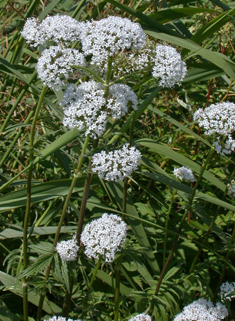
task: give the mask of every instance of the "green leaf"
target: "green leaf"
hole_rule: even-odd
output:
[[[115,286],[115,279],[113,279],[113,277],[105,273],[104,271],[98,270],[96,276],[111,287]],[[121,283],[120,284],[120,292],[122,295],[129,296],[131,294],[132,290],[132,289],[128,287]]]
[[[3,321],[18,321],[18,319],[10,310],[0,298],[0,320]]]
[[[21,297],[23,297],[23,290],[20,282],[15,278],[1,271],[0,272],[0,280],[2,283],[6,288],[8,290],[17,295]],[[63,310],[58,306],[52,302],[47,299],[44,302],[43,306],[43,310],[47,313],[52,314],[60,314]],[[30,288],[28,294],[28,298],[29,302],[30,302],[36,306],[38,306],[39,305],[40,295],[39,293]]]

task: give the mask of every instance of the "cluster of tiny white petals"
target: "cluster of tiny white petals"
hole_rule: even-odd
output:
[[[133,317],[130,319],[128,320],[131,321],[151,321],[151,317],[148,315],[143,313],[138,315],[137,315]]]
[[[186,167],[183,166],[179,168],[174,168],[174,175],[182,181],[183,180],[187,182],[194,182],[195,180],[195,178],[193,174],[192,170]]]
[[[138,100],[136,95],[131,89],[129,86],[122,84],[113,84],[109,89],[109,96],[107,100],[107,109],[110,110],[110,111],[112,118],[118,119],[123,116],[128,112],[128,103],[130,103],[132,108],[137,111],[137,108]]]
[[[66,321],[66,317],[65,319],[65,317],[56,316],[54,316],[51,318],[47,320],[45,318],[44,321]],[[68,321],[83,321],[80,319],[74,320],[70,318],[68,319],[67,320]]]
[[[228,194],[233,198],[235,198],[235,182],[233,179],[230,184],[227,184],[228,190]]]
[[[221,141],[221,137],[219,137],[217,141],[216,141],[214,145],[215,145],[215,150],[219,153],[223,155],[227,154],[231,154],[234,151],[235,147],[235,141],[232,137],[231,135],[228,135],[226,140],[224,142],[223,136]]]
[[[234,299],[235,297],[235,282],[228,283],[230,282],[227,281],[223,283],[220,287],[220,293],[221,301],[224,302],[227,300],[231,301],[233,297]]]
[[[110,87],[109,91],[109,95],[107,99],[104,97],[105,93],[103,85],[94,81],[88,81],[76,86],[72,84],[68,86],[64,94],[61,104],[64,109],[64,115],[63,124],[71,129],[76,127],[80,130],[86,128],[85,134],[95,138],[99,137],[105,132],[108,116],[118,119],[127,113],[129,104],[131,104],[133,109],[137,109],[138,100],[136,94],[127,85],[121,84],[115,84]]]
[[[37,67],[37,72],[39,77],[45,86],[47,86],[52,89],[56,90],[60,90],[65,84],[65,80],[69,78],[69,76],[73,71],[70,65],[77,65],[84,66],[86,62],[84,56],[78,51],[74,49],[63,49],[59,46],[51,46],[50,48],[43,51],[41,56],[38,60]]]
[[[110,16],[110,17],[96,21],[87,22],[81,33],[81,38],[82,48],[85,55],[92,55],[92,63],[95,64],[100,65],[107,62],[109,56],[113,56],[117,53],[129,49],[136,50],[141,48],[144,44],[146,40],[146,37],[141,27],[138,23],[131,22],[129,19],[120,17]]]
[[[159,86],[170,88],[174,87],[177,83],[179,86],[186,75],[187,71],[186,63],[181,60],[181,56],[176,50],[176,49],[170,46],[158,45],[156,48],[156,53],[153,70],[152,74],[155,79],[160,79]]]
[[[196,111],[193,118],[195,121],[199,122],[199,126],[204,128],[206,130],[205,133],[207,135],[219,134],[220,135],[226,135],[226,136],[230,134],[234,131],[235,127],[235,104],[230,102],[223,102],[221,103],[213,104],[203,110],[201,108]]]
[[[228,316],[228,311],[226,307],[220,303],[217,303],[214,307],[213,303],[208,301],[204,299],[200,299],[196,301],[195,301],[184,308],[182,312],[179,314],[175,316],[174,321],[193,321],[191,320],[198,321],[217,321],[222,320]]]
[[[102,84],[92,81],[88,82],[84,82],[78,86],[72,84],[68,86],[64,94],[63,99],[61,104],[64,108],[64,117],[63,122],[64,126],[68,126],[70,129],[77,128],[81,130],[86,127],[86,135],[90,134],[94,138],[100,137],[104,132],[106,127],[107,119],[107,113],[104,109],[103,111],[106,101],[104,97],[104,90]]]
[[[78,244],[77,243],[76,237],[74,234],[73,239],[66,241],[59,242],[55,248],[62,260],[67,261],[73,261],[77,259],[77,255],[79,248]]]
[[[129,147],[129,144],[125,144],[122,149],[113,151],[107,153],[104,151],[99,152],[101,153],[96,153],[92,158],[92,166],[91,168],[92,172],[96,173],[103,179],[108,181],[112,181],[123,180],[125,176],[131,176],[132,172],[136,170],[139,164],[141,157],[141,152],[134,147]]]
[[[90,258],[99,258],[100,256],[104,257],[106,262],[111,262],[114,260],[116,252],[121,250],[126,237],[127,229],[127,225],[121,218],[114,214],[110,214],[104,213],[101,218],[93,220],[91,223],[86,225],[81,235],[81,241],[85,247],[85,254]]]
[[[84,27],[84,23],[78,21],[66,15],[56,15],[54,16],[48,16],[40,23],[38,19],[32,18],[27,19],[25,24],[21,33],[24,38],[25,38],[27,42],[36,47],[36,46],[41,45],[45,45],[49,40],[57,44],[62,43],[66,45],[72,42],[79,40],[81,31]]]
[[[39,20],[36,18],[29,18],[27,19],[22,31],[21,30],[21,34],[26,40],[26,42],[36,47],[37,46],[40,44],[41,44],[43,38],[39,27]]]

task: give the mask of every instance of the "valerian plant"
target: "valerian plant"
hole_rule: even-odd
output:
[[[0,279],[4,293],[1,298],[0,319],[8,315],[10,320],[51,320],[55,321],[102,320],[148,320],[222,320],[234,318],[234,226],[234,125],[235,109],[232,100],[234,94],[233,27],[235,11],[227,4],[217,1],[190,2],[174,1],[159,2],[141,1],[56,1],[48,3],[40,1],[13,2],[9,0],[0,4],[6,12],[0,19],[3,31],[1,63],[1,146],[0,172],[1,266]]]

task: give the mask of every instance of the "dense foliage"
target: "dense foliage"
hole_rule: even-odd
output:
[[[235,258],[235,182],[234,177],[235,75],[234,50],[235,1],[205,0],[194,1],[182,0],[164,1],[112,0],[90,1],[56,0],[52,1],[32,0],[2,0],[0,4],[1,45],[0,66],[1,137],[0,150],[0,266],[0,320],[54,320],[63,321],[67,319],[98,320],[208,320],[235,319],[235,269],[233,265]]]

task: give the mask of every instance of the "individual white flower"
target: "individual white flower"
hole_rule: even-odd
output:
[[[192,170],[186,167],[183,166],[179,168],[174,168],[174,175],[182,181],[183,180],[187,182],[194,182],[195,180],[195,178],[193,174]]]
[[[43,39],[41,31],[39,25],[39,20],[36,18],[29,18],[27,19],[22,31],[21,30],[21,34],[26,40],[26,42],[36,47],[37,46],[42,43]]]
[[[100,256],[104,257],[106,262],[111,262],[114,260],[116,252],[121,250],[126,237],[127,225],[121,218],[114,214],[110,214],[104,213],[101,218],[93,220],[91,223],[86,225],[81,235],[81,241],[85,247],[85,254],[90,258],[99,258]]]
[[[131,321],[151,321],[151,317],[148,315],[143,313],[138,315],[137,315],[133,317],[130,319],[128,320]]]
[[[112,181],[123,180],[127,176],[131,176],[132,172],[136,170],[139,164],[141,157],[141,153],[134,147],[129,147],[129,144],[125,144],[122,149],[113,151],[107,153],[104,151],[99,152],[101,153],[97,153],[92,157],[92,161],[91,168],[92,172],[96,173],[103,179],[108,181]]]
[[[54,316],[51,318],[47,320],[45,318],[44,321],[66,321],[66,317],[65,319],[65,317],[56,316]],[[68,319],[67,320],[68,321],[83,321],[80,319],[74,320],[70,318]]]
[[[146,40],[146,37],[141,26],[137,23],[132,22],[128,19],[119,17],[111,16],[110,17],[96,21],[87,22],[81,33],[82,48],[86,56],[92,55],[92,63],[95,64],[100,65],[107,62],[109,56],[113,56],[117,53],[125,50],[130,49],[136,50],[141,48],[144,44]]]
[[[227,184],[228,190],[228,194],[233,198],[235,198],[235,182],[233,179],[230,184]]]
[[[223,135],[227,136],[233,132],[235,128],[235,104],[230,102],[223,102],[221,103],[213,104],[205,108],[204,110],[200,108],[195,112],[193,117],[194,121],[198,122],[200,127],[202,127],[206,130],[205,133],[207,135],[212,135],[214,134],[219,135]]]
[[[112,85],[109,90],[109,95],[107,99],[105,97],[105,93],[103,85],[94,81],[87,82],[84,82],[78,86],[71,84],[66,90],[61,104],[64,109],[64,117],[63,122],[64,126],[67,126],[72,129],[76,127],[80,130],[86,128],[86,135],[90,134],[94,138],[100,137],[104,132],[106,128],[107,120],[108,116],[118,119],[127,113],[128,105],[131,104],[133,109],[137,109],[137,96],[127,85],[119,84]]]
[[[220,293],[221,301],[224,302],[227,300],[231,301],[233,297],[234,299],[235,297],[235,282],[228,283],[230,282],[226,281],[220,287]],[[235,194],[235,185],[234,187],[234,196]],[[234,184],[235,184],[235,183],[233,180]]]
[[[37,68],[38,77],[40,78],[44,85],[50,88],[55,90],[59,90],[66,84],[65,80],[69,79],[69,75],[73,72],[71,65],[78,65],[83,66],[86,64],[84,56],[78,51],[74,49],[63,49],[59,46],[52,46],[48,49],[45,49],[42,53],[41,57],[38,59]]]
[[[175,316],[174,321],[193,321],[191,320],[198,321],[217,321],[222,320],[226,317],[228,316],[228,311],[226,307],[220,303],[217,303],[214,307],[213,303],[208,301],[204,299],[200,299],[196,301],[195,301],[184,308],[182,312]]]
[[[24,38],[25,38],[27,42],[36,47],[36,46],[41,45],[45,45],[48,41],[53,42],[57,44],[63,43],[63,44],[67,45],[72,42],[79,40],[81,31],[84,27],[84,23],[78,21],[66,15],[57,15],[53,16],[48,16],[40,23],[38,19],[32,18],[27,19],[25,24],[21,33]]]
[[[218,139],[215,143],[215,150],[219,153],[223,155],[227,154],[231,154],[234,151],[235,147],[235,141],[232,137],[231,135],[228,135],[226,140],[226,136],[223,136],[216,139]]]
[[[174,87],[177,83],[179,86],[186,75],[187,71],[186,63],[181,60],[181,56],[176,50],[176,49],[170,46],[158,45],[156,48],[156,53],[153,70],[152,74],[155,79],[160,79],[159,86],[170,88]]]
[[[74,235],[72,240],[64,241],[57,243],[57,244],[55,248],[62,260],[67,261],[73,261],[77,259],[77,255],[79,248],[78,243],[77,245],[76,235]]]

